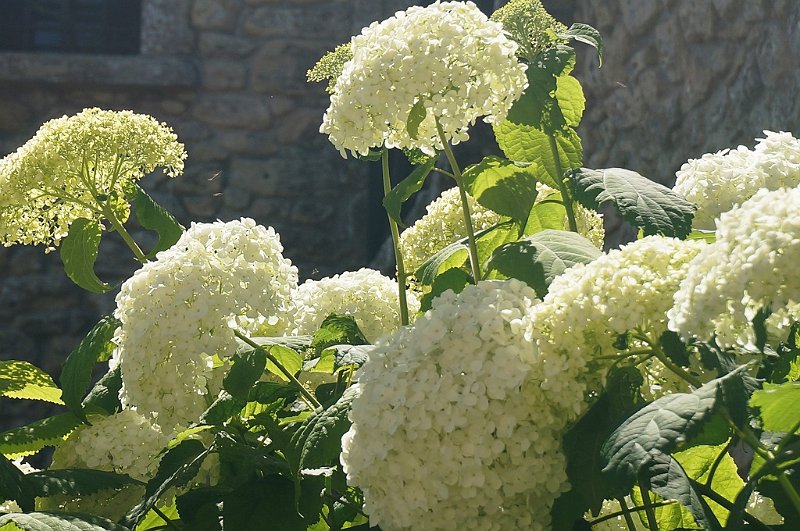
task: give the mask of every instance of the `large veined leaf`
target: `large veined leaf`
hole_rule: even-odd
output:
[[[325,349],[338,344],[363,345],[369,343],[367,339],[363,334],[357,324],[356,320],[351,315],[343,315],[331,314],[325,318],[319,328],[314,334],[311,346],[319,353]]]
[[[547,229],[538,233],[504,245],[498,248],[487,264],[488,269],[498,272],[508,278],[516,278],[522,280],[535,289],[539,297],[544,297],[552,280],[574,264],[588,263],[600,256],[601,252],[587,239],[580,235],[569,231]]]
[[[401,217],[401,210],[402,204],[410,198],[415,193],[421,189],[434,166],[436,161],[436,158],[429,158],[413,170],[411,174],[399,183],[386,194],[383,200],[383,205],[390,217],[401,226],[404,226]]]
[[[113,414],[122,409],[119,397],[119,392],[122,386],[121,373],[120,367],[116,366],[105,374],[94,386],[82,402],[82,406],[84,410],[91,409],[99,409],[104,411],[108,414]]]
[[[100,223],[95,220],[79,218],[70,225],[68,236],[61,241],[60,254],[67,276],[76,284],[82,288],[95,293],[103,293],[110,290],[111,286],[98,278],[94,271],[94,266],[98,253],[102,230]]]
[[[523,235],[532,235],[547,229],[562,230],[566,228],[567,219],[566,214],[566,209],[562,203],[560,194],[555,193],[540,201],[533,206],[523,231]]]
[[[524,167],[519,166],[508,160],[491,156],[485,158],[479,163],[470,167],[464,172],[463,179],[466,190],[481,205],[503,216],[510,217],[519,223],[520,227],[524,227],[528,216],[538,194],[535,175],[543,173],[536,171],[535,164]]]
[[[85,422],[86,418],[81,402],[91,381],[92,372],[97,362],[106,361],[111,357],[114,346],[112,339],[116,330],[120,326],[120,322],[112,316],[106,316],[100,320],[80,343],[77,348],[70,353],[62,369],[60,380],[63,390],[63,400],[69,409]]]
[[[580,82],[575,78],[571,76],[561,76],[556,79],[556,84],[555,97],[559,104],[562,114],[567,125],[574,128],[578,127],[585,109],[585,97]]]
[[[596,210],[599,205],[608,201],[612,202],[622,217],[635,226],[641,228],[645,235],[661,234],[665,236],[684,238],[688,236],[691,231],[692,220],[696,207],[663,185],[653,182],[634,171],[618,168],[595,170],[581,168],[570,173],[575,198],[585,206]]]
[[[34,422],[30,424],[9,430],[0,434],[0,453],[10,458],[15,458],[33,454],[47,446],[55,446],[63,442],[69,434],[81,425],[81,420],[72,413],[63,413]]]
[[[785,432],[796,431],[800,426],[800,382],[788,382],[780,385],[765,383],[762,390],[754,392],[750,400],[750,406],[758,409],[763,428],[768,431],[775,432]]]
[[[266,354],[264,350],[260,348],[241,354],[235,354],[233,357],[233,364],[223,380],[223,388],[235,398],[242,401],[247,399],[249,391],[253,384],[263,375],[267,360]]]
[[[10,523],[25,531],[130,531],[125,527],[121,526],[107,519],[91,515],[72,513],[33,512],[29,513],[12,513],[0,517],[0,527]]]
[[[34,510],[35,494],[24,473],[5,457],[0,454],[0,498],[9,501],[16,501],[24,512]]]
[[[144,229],[155,231],[159,237],[156,245],[145,255],[148,259],[153,258],[159,252],[168,249],[180,239],[184,229],[171,214],[157,203],[140,187],[136,184],[136,194],[133,201],[135,215]]]
[[[559,35],[562,38],[570,38],[588,45],[594,47],[597,51],[600,66],[602,65],[603,49],[603,43],[601,35],[594,27],[581,23],[574,23],[566,32]]]
[[[356,395],[355,387],[349,387],[339,400],[325,410],[314,414],[306,420],[301,428],[297,430],[291,440],[291,444],[296,450],[299,460],[298,464],[301,469],[308,468],[317,468],[325,466],[335,466],[338,462],[338,457],[341,452],[341,438],[348,430],[350,426],[348,415],[352,401]]]
[[[294,375],[302,369],[303,363],[303,359],[302,355],[293,349],[283,346],[277,345],[269,348],[269,354],[289,372]],[[266,369],[280,378],[285,381],[289,380],[287,376],[283,373],[273,361],[268,359],[266,365]]]
[[[420,301],[420,311],[424,312],[431,309],[433,300],[446,291],[451,290],[455,293],[460,293],[468,285],[472,283],[472,277],[462,269],[454,267],[446,270],[436,276],[431,287],[430,291],[424,294]]]
[[[427,111],[424,100],[420,99],[415,102],[410,111],[407,121],[407,129],[410,137],[415,140],[417,139],[418,135],[419,125],[423,122],[427,115]]]
[[[28,362],[16,360],[2,360],[0,364],[0,397],[6,397],[20,399],[28,399],[39,400],[63,405],[62,392],[55,384],[48,374]]]
[[[268,521],[269,528],[284,531],[305,531],[312,522],[307,522],[298,511],[295,498],[295,485],[290,479],[275,475],[271,475],[264,478],[254,478],[245,483],[223,498],[223,520],[225,529],[247,530],[263,529]]]
[[[44,497],[59,494],[64,494],[70,496],[83,496],[107,489],[117,489],[136,484],[142,484],[141,482],[133,479],[129,476],[100,470],[80,469],[58,469],[56,470],[45,470],[29,474],[26,477],[36,495]]]

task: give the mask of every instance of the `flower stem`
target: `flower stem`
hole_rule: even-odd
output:
[[[147,258],[141,249],[122,224],[117,218],[112,209],[108,206],[106,202],[102,202],[101,207],[105,216],[111,223],[113,227],[131,250],[138,261],[142,263],[147,262]]]
[[[437,118],[436,123],[437,131],[442,143],[445,154],[450,164],[453,173],[453,177],[459,189],[464,217],[467,234],[472,275],[476,284],[481,278],[476,241],[469,208],[466,191],[463,184],[463,180],[461,172],[450,145],[446,138],[442,128]]]
[[[643,501],[644,508],[650,530],[651,531],[657,531],[659,529],[653,505],[653,501],[650,496],[650,491],[645,482],[640,480],[639,485]]]
[[[566,212],[570,231],[578,233],[578,231],[572,199],[564,182],[564,173],[562,168],[556,140],[554,134],[548,136],[556,171],[558,177],[556,180],[559,186],[559,189]]]
[[[636,526],[634,522],[630,511],[624,498],[620,497],[618,501],[622,510],[625,521],[627,526],[630,531],[636,531]]]
[[[297,380],[293,374],[280,363],[269,351],[269,349],[264,348],[239,330],[234,329],[234,335],[252,348],[262,350],[265,354],[268,360],[278,367],[278,368],[291,383],[296,386],[304,398],[315,408],[322,408],[322,406],[316,398]]]
[[[409,325],[409,316],[406,292],[406,275],[404,267],[403,258],[399,246],[400,237],[397,222],[389,215],[387,210],[387,217],[389,222],[391,233],[396,265],[398,289],[398,297],[400,309],[401,326]],[[381,156],[383,181],[384,197],[391,191],[391,182],[389,170],[388,149],[383,148]]]
[[[800,515],[800,496],[789,480],[784,472],[781,472],[778,476],[778,481],[787,496],[791,502],[796,512]]]

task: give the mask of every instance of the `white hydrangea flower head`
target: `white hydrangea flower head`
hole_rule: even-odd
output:
[[[426,214],[401,233],[399,245],[406,269],[411,275],[430,257],[450,244],[468,235],[466,229],[460,195],[458,188],[454,187],[445,191],[436,199],[426,206]],[[495,225],[502,220],[501,216],[481,205],[471,196],[467,195],[473,228],[477,232]]]
[[[51,251],[67,234],[71,223],[80,217],[100,221],[106,218],[98,202],[102,199],[122,222],[129,216],[128,198],[132,195],[134,182],[161,166],[171,178],[182,173],[187,152],[169,127],[149,116],[126,111],[108,111],[91,107],[73,116],[66,116],[46,122],[30,140],[0,163],[0,244],[7,246],[15,244],[43,244]]]
[[[596,356],[613,356],[620,351],[615,344],[620,334],[635,330],[646,333],[655,341],[667,329],[666,312],[672,305],[672,297],[685,275],[689,264],[704,244],[697,241],[686,241],[658,236],[649,236],[610,252],[587,264],[577,264],[554,279],[542,303],[534,308],[535,329],[540,351],[547,352],[550,373],[571,376],[555,378],[545,384],[558,396],[567,398],[563,406],[570,416],[578,416],[585,404],[574,396],[582,396],[587,384],[597,385],[592,379],[603,379],[603,371],[587,371],[587,365],[597,365]],[[641,367],[647,378],[659,373],[647,374],[648,367]],[[611,360],[598,365],[598,370],[608,366]],[[633,341],[630,347],[640,346]]]
[[[716,220],[720,215],[747,200],[762,188],[773,190],[783,187],[794,187],[800,185],[800,141],[789,133],[764,131],[765,138],[759,140],[754,150],[750,150],[744,146],[731,150],[726,149],[712,154],[705,154],[699,159],[692,159],[685,163],[677,173],[674,191],[699,207],[692,221],[695,229],[714,230]]]
[[[307,280],[296,289],[292,298],[295,306],[294,333],[298,335],[313,334],[320,326],[325,318],[333,313],[353,316],[366,338],[373,342],[399,328],[401,322],[399,308],[397,282],[373,269],[363,268],[356,271],[347,272],[318,280]],[[407,301],[410,316],[416,314],[421,306],[414,293],[407,293]]]
[[[800,318],[800,278],[795,273],[800,254],[800,188],[772,190],[762,189],[742,205],[722,214],[718,223],[716,241],[704,248],[690,264],[687,276],[674,296],[674,307],[669,312],[669,327],[686,338],[696,337],[702,340],[710,339],[714,333],[720,346],[747,345],[755,340],[750,323],[760,309],[770,303],[773,313],[768,322],[774,330],[788,326],[791,320]]]
[[[369,522],[389,531],[405,529],[458,530],[548,529],[551,503],[567,488],[565,462],[560,443],[566,421],[542,387],[549,361],[541,356],[533,339],[532,310],[537,300],[532,288],[513,278],[506,281],[483,281],[456,294],[449,290],[433,301],[433,307],[409,327],[403,327],[380,343],[360,370],[357,395],[350,411],[351,428],[343,438],[341,459],[350,484],[363,489]]]
[[[108,416],[90,415],[91,425],[84,425],[71,434],[69,438],[57,448],[54,453],[52,469],[85,468],[127,474],[137,480],[146,481],[152,478],[157,471],[159,462],[158,455],[170,439],[169,434],[164,434],[159,427],[137,412],[129,409],[125,409],[115,414]]]
[[[217,394],[221,376],[221,370],[215,370],[215,359],[224,361],[235,352],[237,344],[233,328],[249,333],[264,325],[274,325],[285,316],[298,280],[297,270],[282,254],[283,249],[276,231],[256,224],[253,219],[244,218],[240,221],[193,224],[172,248],[157,254],[157,260],[146,264],[124,283],[117,297],[115,317],[122,322],[114,338],[116,346],[111,362],[112,366],[120,365],[123,384],[120,395],[124,407],[136,409],[145,415],[153,415],[160,426],[167,432],[196,420]]]
[[[506,35],[501,24],[489,20],[473,2],[437,2],[425,7],[414,6],[379,23],[374,22],[351,40],[353,58],[345,64],[338,78],[320,129],[345,157],[347,150],[365,156],[374,147],[418,148],[429,155],[442,148],[435,124],[437,118],[448,142],[457,143],[468,139],[468,128],[481,116],[486,123],[496,123],[503,120],[514,101],[519,98],[527,85],[526,66],[516,59],[517,44]],[[415,104],[424,105],[427,114],[419,125],[416,139],[408,129],[408,118]]]

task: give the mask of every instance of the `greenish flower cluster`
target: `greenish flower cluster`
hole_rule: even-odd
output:
[[[186,156],[184,147],[169,127],[149,116],[126,111],[108,111],[92,107],[72,116],[66,116],[46,122],[28,142],[0,162],[0,244],[7,246],[18,244],[43,244],[51,251],[67,235],[72,222],[80,218],[99,221],[113,217],[120,222],[126,220],[129,214],[128,200],[133,193],[135,181],[161,167],[171,178],[182,173]]]
[[[535,56],[562,40],[557,36],[567,31],[567,27],[551,16],[545,9],[540,0],[510,0],[507,4],[492,14],[491,19],[502,24],[504,28],[519,46],[518,55],[532,61]]]
[[[327,81],[326,91],[333,95],[336,85],[336,81],[343,71],[345,64],[353,58],[352,46],[349,42],[337,46],[334,50],[327,53],[316,63],[314,67],[307,72],[307,82],[318,82]]]

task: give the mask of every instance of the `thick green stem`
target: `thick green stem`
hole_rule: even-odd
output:
[[[481,278],[477,246],[468,203],[466,191],[463,184],[462,174],[452,150],[452,149],[437,118],[436,122],[437,130],[443,146],[444,151],[453,172],[453,177],[459,189],[466,228],[471,266],[474,282],[477,283]]]
[[[174,529],[179,530],[180,528],[168,517],[154,505],[153,505],[152,509],[166,524],[165,528]]]
[[[104,215],[111,223],[114,228],[131,250],[138,261],[142,263],[147,262],[147,258],[141,249],[121,223],[117,218],[112,209],[108,206],[107,202],[103,202],[101,205]]]
[[[636,337],[646,342],[652,348],[654,357],[655,357],[666,367],[672,372],[684,380],[695,388],[700,388],[703,384],[699,379],[685,370],[681,367],[670,360],[663,351],[658,341],[656,340],[652,340],[644,334],[642,333]]]
[[[570,231],[578,233],[578,229],[574,212],[574,207],[571,196],[564,182],[564,173],[562,168],[556,140],[554,134],[548,136],[556,171],[558,177],[556,180],[559,186],[559,189],[566,212]]]
[[[785,473],[781,472],[778,476],[779,483],[787,496],[790,500],[796,512],[800,515],[800,496],[796,490],[787,477]]]
[[[657,531],[659,529],[653,505],[653,501],[650,497],[650,491],[645,482],[640,480],[639,485],[643,501],[644,508],[650,530],[651,531]]]
[[[634,522],[630,511],[624,498],[620,497],[618,501],[622,510],[623,515],[627,525],[630,531],[636,531],[636,526]]]
[[[296,386],[304,398],[315,408],[322,408],[322,406],[316,398],[296,379],[294,375],[283,366],[268,350],[251,339],[243,333],[234,329],[234,334],[241,340],[254,349],[261,349],[265,354],[268,360],[272,362],[287,378],[292,384]]]
[[[400,312],[401,326],[409,325],[409,316],[406,291],[406,275],[402,256],[399,245],[400,239],[398,226],[396,222],[387,212],[387,217],[389,222],[396,264],[398,289],[398,297],[400,308]],[[389,170],[388,149],[384,148],[381,156],[383,180],[384,197],[391,191],[391,182]]]

